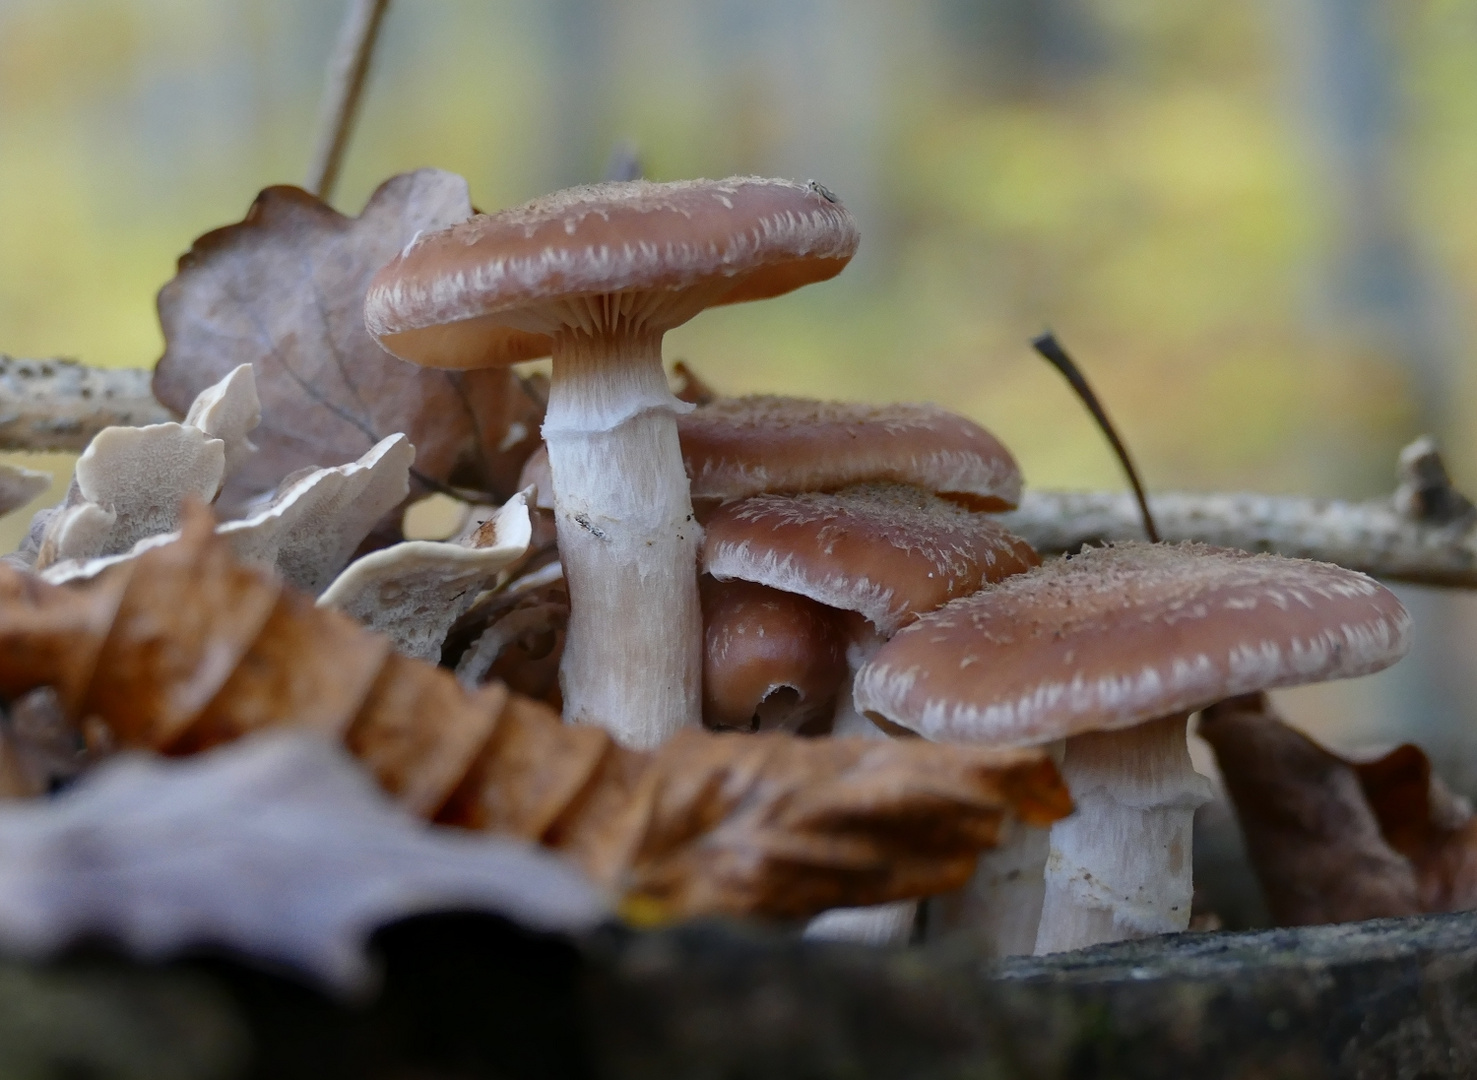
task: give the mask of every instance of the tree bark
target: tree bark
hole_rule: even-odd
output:
[[[1477,522],[1466,516],[1447,521],[1412,518],[1400,513],[1392,500],[1352,502],[1289,496],[1166,493],[1149,499],[1162,538],[1169,542],[1190,541],[1330,562],[1389,580],[1477,589]],[[1003,522],[1044,554],[1072,553],[1085,544],[1144,538],[1138,510],[1128,493],[1027,491],[1019,509],[1003,517]]]
[[[0,451],[82,451],[97,432],[107,426],[140,426],[178,419],[152,396],[150,369],[105,369],[88,367],[72,360],[47,359],[27,360],[0,354]]]

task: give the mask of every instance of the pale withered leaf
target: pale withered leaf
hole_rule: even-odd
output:
[[[606,899],[571,865],[525,843],[421,823],[391,803],[347,754],[321,737],[279,731],[182,761],[130,754],[105,763],[57,798],[0,805],[0,941],[8,953],[44,957],[81,938],[107,937],[143,959],[164,958],[194,947],[215,946],[298,970],[339,991],[363,990],[373,974],[363,948],[377,927],[410,915],[438,910],[476,910],[499,914],[541,931],[587,931],[608,915]]]
[[[8,463],[0,462],[0,515],[6,514],[26,504],[46,490],[51,485],[51,478],[49,474],[13,465]]]
[[[403,431],[417,449],[416,474],[423,485],[451,482],[490,492],[500,501],[513,493],[520,464],[537,442],[540,411],[509,370],[454,372],[423,369],[386,354],[364,329],[363,302],[370,277],[420,232],[448,226],[472,214],[466,182],[453,174],[425,169],[391,178],[373,194],[359,218],[347,218],[301,189],[283,186],[264,189],[243,221],[203,235],[180,260],[177,276],[162,288],[157,302],[167,346],[154,374],[153,388],[160,401],[183,414],[197,394],[241,363],[253,364],[263,417],[252,439],[261,448],[230,476],[219,505],[228,516],[299,469],[354,461],[383,437]]]

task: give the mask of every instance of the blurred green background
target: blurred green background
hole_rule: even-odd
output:
[[[1245,5],[1189,0],[394,0],[335,204],[352,214],[387,175],[428,164],[465,174],[480,208],[495,209],[600,174],[613,144],[631,139],[652,179],[754,173],[818,179],[837,192],[861,220],[863,250],[841,279],[779,300],[708,313],[668,337],[668,357],[683,357],[719,388],[873,400],[932,399],[986,423],[1015,450],[1032,485],[1094,488],[1122,483],[1101,439],[1054,374],[1028,352],[1027,338],[1050,324],[1084,363],[1136,452],[1151,488],[1243,489],[1363,498],[1389,491],[1397,448],[1425,430],[1442,437],[1456,480],[1477,488],[1477,439],[1471,435],[1468,299],[1477,287],[1477,2],[1469,0],[1275,0]],[[316,128],[319,91],[343,6],[282,0],[0,0],[0,352],[148,366],[162,350],[152,298],[194,236],[242,215],[261,186],[303,179]],[[1417,737],[1462,788],[1477,788],[1469,719],[1477,694],[1469,648],[1477,613],[1470,599],[1402,590],[1419,618],[1418,652],[1392,674],[1285,697],[1293,718],[1343,747]],[[67,459],[29,459],[58,473],[58,498]],[[0,525],[13,545],[27,514]]]

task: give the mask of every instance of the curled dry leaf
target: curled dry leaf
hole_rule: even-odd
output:
[[[35,567],[120,556],[147,539],[170,532],[176,527],[181,503],[191,497],[211,502],[220,491],[228,464],[242,462],[254,449],[246,434],[256,425],[260,413],[251,366],[240,365],[196,397],[183,424],[170,422],[138,427],[108,426],[97,433],[79,458],[67,496],[59,506],[38,514],[32,531],[40,530]]]
[[[570,854],[596,881],[624,895],[630,912],[653,917],[722,913],[800,917],[835,906],[884,902],[954,888],[967,878],[981,849],[992,846],[1008,813],[1039,825],[1068,813],[1069,799],[1050,760],[1035,751],[993,751],[909,741],[805,740],[779,735],[721,737],[689,730],[652,753],[623,749],[600,728],[564,726],[549,708],[494,685],[468,694],[448,671],[395,654],[387,641],[257,569],[235,562],[204,507],[194,508],[180,537],[75,588],[57,588],[24,573],[0,568],[0,694],[12,697],[42,685],[53,686],[68,717],[100,719],[122,747],[151,747],[174,754],[200,750],[262,728],[291,725],[341,739],[403,806],[425,817],[532,839]]]
[[[179,504],[190,496],[210,502],[218,493],[224,472],[224,443],[191,426],[171,422],[139,428],[107,428],[97,434],[77,461],[72,488],[63,504],[48,518],[35,565],[42,568],[63,560],[99,558],[125,553],[140,541],[175,529]]]
[[[266,505],[243,519],[223,523],[217,528],[239,559],[257,565],[274,567],[289,584],[315,594],[321,593],[341,570],[378,520],[403,501],[409,490],[411,467],[417,452],[402,433],[384,437],[354,462],[330,468],[304,470],[299,476],[288,477]]]
[[[1428,758],[1414,745],[1405,745],[1374,761],[1354,762],[1336,755],[1280,721],[1264,695],[1249,695],[1217,704],[1203,713],[1198,732],[1212,745],[1271,912],[1279,925],[1304,925],[1477,908],[1477,822],[1466,802],[1453,796],[1432,773]]]
[[[318,605],[338,608],[368,627],[389,636],[402,654],[431,662],[439,661],[448,630],[475,600],[480,589],[527,551],[531,534],[526,490],[516,495],[472,535],[473,544],[407,540],[364,556],[351,563],[319,598]]]
[[[483,628],[474,637],[448,641],[448,648],[443,650],[443,662],[451,649],[455,649],[455,672],[460,684],[471,689],[491,679],[504,683],[516,692],[543,701],[562,713],[562,696],[557,679],[569,614],[569,600],[560,565],[556,561],[510,583],[504,590],[487,597],[477,624]]]
[[[688,366],[685,361],[678,360],[673,365],[671,381],[673,385],[673,393],[680,400],[694,405],[701,406],[710,404],[720,396],[716,390]]]
[[[442,171],[425,169],[393,177],[377,189],[358,218],[345,217],[303,190],[283,186],[264,189],[243,221],[201,236],[180,260],[178,274],[159,293],[159,312],[167,346],[152,383],[159,400],[182,413],[199,392],[242,362],[254,366],[261,403],[260,450],[230,479],[221,504],[229,515],[300,469],[352,461],[389,434],[403,431],[417,448],[416,475],[431,484],[455,483],[492,493],[500,502],[512,494],[520,465],[536,443],[541,413],[509,370],[451,372],[419,368],[385,353],[364,330],[363,302],[370,278],[420,232],[442,229],[473,213],[464,179]]]
[[[373,975],[364,948],[372,932],[390,921],[433,910],[474,909],[497,913],[539,930],[584,931],[608,917],[608,902],[578,871],[548,854],[513,841],[429,827],[389,802],[340,748],[306,733],[274,733],[180,762],[129,754],[105,763],[55,799],[0,806],[0,942],[8,953],[43,957],[79,938],[105,936],[143,958],[161,958],[201,945],[224,946],[258,960],[287,965],[342,991],[365,990]]]
[[[416,451],[399,433],[383,440],[355,462],[333,468],[305,470],[301,476],[289,477],[265,507],[242,519],[221,523],[215,528],[241,561],[275,569],[289,584],[316,594],[326,588],[380,518],[403,500],[409,486],[409,471]],[[41,574],[49,583],[58,584],[91,579],[110,567],[128,561],[161,544],[173,541],[179,534],[170,531],[145,537],[125,553],[89,559],[73,559],[43,567]]]

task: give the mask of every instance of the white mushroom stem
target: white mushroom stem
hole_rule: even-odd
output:
[[[805,940],[844,941],[877,946],[906,944],[911,937],[917,913],[917,900],[906,900],[865,907],[839,908],[826,911],[810,920],[802,934]]]
[[[1030,954],[1035,950],[1045,891],[1044,872],[1050,846],[1048,830],[1010,822],[1010,832],[998,846],[981,854],[974,876],[963,888],[928,899],[927,934],[930,940],[960,932],[969,934],[982,956],[993,958]]]
[[[1074,799],[1075,813],[1053,825],[1045,874],[1045,895],[1035,951],[1039,955],[1161,933],[1183,931],[1188,926],[1192,893],[1192,823],[1195,809],[1210,798],[1209,782],[1192,768],[1186,740],[1187,716],[1178,714],[1119,731],[1085,734],[1068,739],[1061,771]]]
[[[977,948],[988,958],[1032,954],[1035,949],[1045,894],[1045,871],[1050,849],[1050,832],[1046,829],[1025,826],[1013,820],[1000,844],[982,853],[972,879],[960,889],[930,898],[926,922],[929,940],[960,932],[968,933]],[[1060,740],[1045,747],[1059,766],[1063,757],[1064,745]]]
[[[847,613],[847,640],[846,649],[847,673],[836,701],[832,730],[833,737],[854,737],[877,739],[885,737],[885,733],[877,724],[857,710],[852,689],[858,672],[888,640],[870,621],[854,613]]]
[[[693,516],[673,413],[691,408],[671,395],[661,363],[660,334],[636,333],[602,336],[567,330],[554,337],[553,376],[544,432],[551,462],[559,550],[569,591],[571,611],[560,675],[567,722],[602,725],[627,747],[653,748],[684,726],[700,724],[702,623],[697,586],[696,553],[701,531]]]
[[[880,946],[907,943],[911,937],[917,914],[918,900],[906,900],[878,905],[830,909],[808,922],[803,937],[814,940],[842,940]],[[846,651],[848,672],[837,700],[832,736],[882,740],[889,737],[880,727],[856,709],[853,694],[853,685],[857,672],[887,641],[871,622],[858,615],[850,614],[849,638]]]

